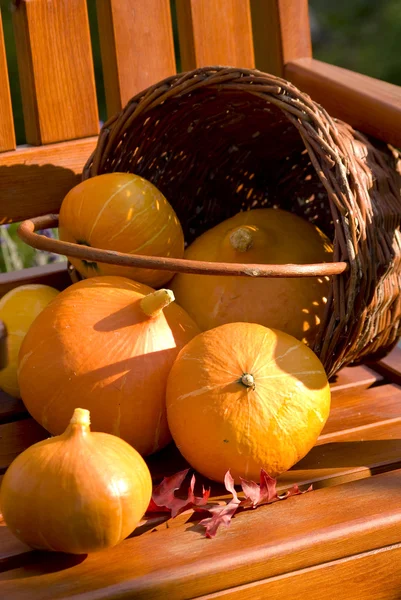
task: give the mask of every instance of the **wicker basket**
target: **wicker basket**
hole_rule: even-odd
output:
[[[400,335],[401,237],[399,229],[401,220],[401,181],[398,153],[384,144],[368,139],[345,124],[330,117],[325,110],[287,81],[253,70],[222,67],[209,67],[171,77],[151,87],[134,97],[123,110],[103,126],[96,149],[85,166],[83,178],[113,171],[137,173],[153,182],[165,195],[177,212],[188,243],[205,230],[241,210],[270,205],[291,211],[317,224],[334,242],[334,261],[345,261],[349,267],[342,274],[334,275],[326,311],[314,349],[322,361],[330,377],[343,365],[378,359],[390,351]]]

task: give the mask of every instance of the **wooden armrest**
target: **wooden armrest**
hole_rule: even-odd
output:
[[[285,67],[285,77],[323,106],[331,115],[347,122],[357,129],[393,145],[401,148],[401,87],[322,62],[309,58],[302,58],[289,62]]]
[[[41,266],[28,268],[16,271],[5,273],[0,273],[0,298],[10,290],[18,286],[29,284],[40,284],[49,285],[61,290],[68,286],[71,282],[68,272],[67,262],[57,262]]]

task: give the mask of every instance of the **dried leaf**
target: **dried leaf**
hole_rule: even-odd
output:
[[[245,495],[245,499],[241,503],[242,506],[251,506],[254,508],[258,505],[271,502],[277,499],[277,490],[276,488],[277,480],[269,476],[267,472],[261,469],[260,476],[260,484],[240,478],[242,489]]]
[[[307,492],[312,491],[313,487],[312,484],[305,490],[304,491],[300,490],[297,484],[294,484],[293,487],[288,490],[284,493],[277,496],[278,501],[279,500],[284,500],[291,496],[296,495],[302,494]]]
[[[147,512],[170,512],[173,518],[186,510],[191,509],[211,515],[201,520],[199,524],[205,527],[206,537],[211,538],[215,536],[220,525],[228,526],[236,511],[251,508],[285,499],[291,496],[304,493],[312,490],[312,485],[303,493],[296,484],[284,493],[277,495],[277,480],[269,476],[267,472],[261,469],[260,476],[260,483],[246,480],[241,478],[241,487],[245,497],[240,501],[234,484],[234,480],[229,470],[225,476],[224,483],[227,491],[232,494],[232,499],[224,506],[208,504],[210,490],[202,489],[202,496],[196,496],[194,491],[196,480],[195,475],[192,475],[186,497],[179,497],[174,493],[180,489],[189,471],[187,469],[172,476],[164,478],[162,482],[154,488],[151,501]]]
[[[228,526],[230,524],[232,516],[235,514],[241,502],[238,497],[234,485],[234,480],[228,470],[225,476],[224,482],[227,490],[232,493],[233,497],[231,501],[224,506],[217,506],[208,508],[208,512],[212,513],[212,517],[204,518],[199,524],[204,526],[206,537],[211,538],[215,536],[220,525]]]
[[[175,474],[169,477],[165,477],[161,483],[154,487],[151,500],[147,512],[170,512],[174,506],[176,500],[180,500],[175,496],[175,491],[179,489],[190,469],[186,469]]]
[[[195,480],[195,475],[192,476],[188,491],[186,498],[180,498],[175,495],[175,491],[179,490],[190,469],[186,469],[177,473],[170,477],[164,478],[162,482],[154,488],[149,506],[146,512],[170,512],[173,518],[188,509],[206,505],[210,494],[210,490],[206,490],[203,486],[203,492],[201,497],[197,497],[194,492]]]

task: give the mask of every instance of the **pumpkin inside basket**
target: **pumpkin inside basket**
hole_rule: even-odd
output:
[[[333,276],[327,307],[314,347],[330,377],[342,366],[383,356],[394,346],[400,333],[401,304],[399,295],[401,284],[400,264],[401,178],[397,167],[398,155],[396,151],[362,135],[346,124],[331,118],[323,108],[287,81],[258,71],[228,67],[209,67],[170,77],[140,93],[103,126],[96,149],[85,166],[83,179],[113,171],[137,173],[155,184],[173,206],[182,225],[187,244],[207,229],[240,211],[261,207],[275,207],[291,211],[316,224],[334,243],[334,261],[347,261],[347,272]]]

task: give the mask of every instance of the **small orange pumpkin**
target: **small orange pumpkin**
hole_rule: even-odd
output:
[[[178,273],[170,284],[178,303],[193,317],[203,331],[230,322],[252,322],[282,330],[312,346],[325,310],[330,284],[330,278],[262,278],[198,275]],[[306,264],[332,261],[333,247],[329,240],[316,226],[293,214],[282,210],[262,208],[240,213],[207,231],[194,241],[185,251],[185,258],[192,260],[271,264]]]
[[[161,192],[150,182],[135,174],[114,172],[93,177],[80,183],[69,191],[62,202],[59,218],[59,236],[61,240],[109,250],[132,254],[181,258],[184,251],[184,238],[180,223],[172,207]],[[173,274],[167,271],[146,269],[91,262],[71,257],[70,261],[83,277],[90,277],[104,275],[114,275],[125,276],[154,287],[158,287],[170,280]]]
[[[258,481],[261,467],[274,477],[287,470],[303,457],[314,445],[329,415],[331,394],[325,371],[317,356],[303,343],[288,334],[252,323],[229,323],[199,334],[181,350],[170,372],[167,388],[167,413],[170,430],[177,447],[193,468],[211,479],[222,482],[228,469],[238,484],[240,477]]]
[[[199,330],[187,313],[173,302],[174,296],[170,290],[153,290],[147,286],[122,277],[105,276],[81,281],[61,292],[52,304],[39,315],[26,335],[19,354],[19,384],[23,401],[30,414],[44,427],[54,435],[62,434],[67,425],[71,414],[78,401],[82,408],[90,410],[94,429],[120,436],[144,455],[157,451],[171,440],[167,424],[165,404],[165,391],[168,374],[178,352]]]
[[[90,432],[90,412],[77,408],[74,412],[66,431],[61,435],[34,444],[19,455],[8,468],[1,485],[0,502],[5,523],[17,537],[32,548],[78,554],[92,552],[116,545],[134,530],[148,507],[152,491],[152,482],[148,467],[138,452],[118,437],[102,433]]]

